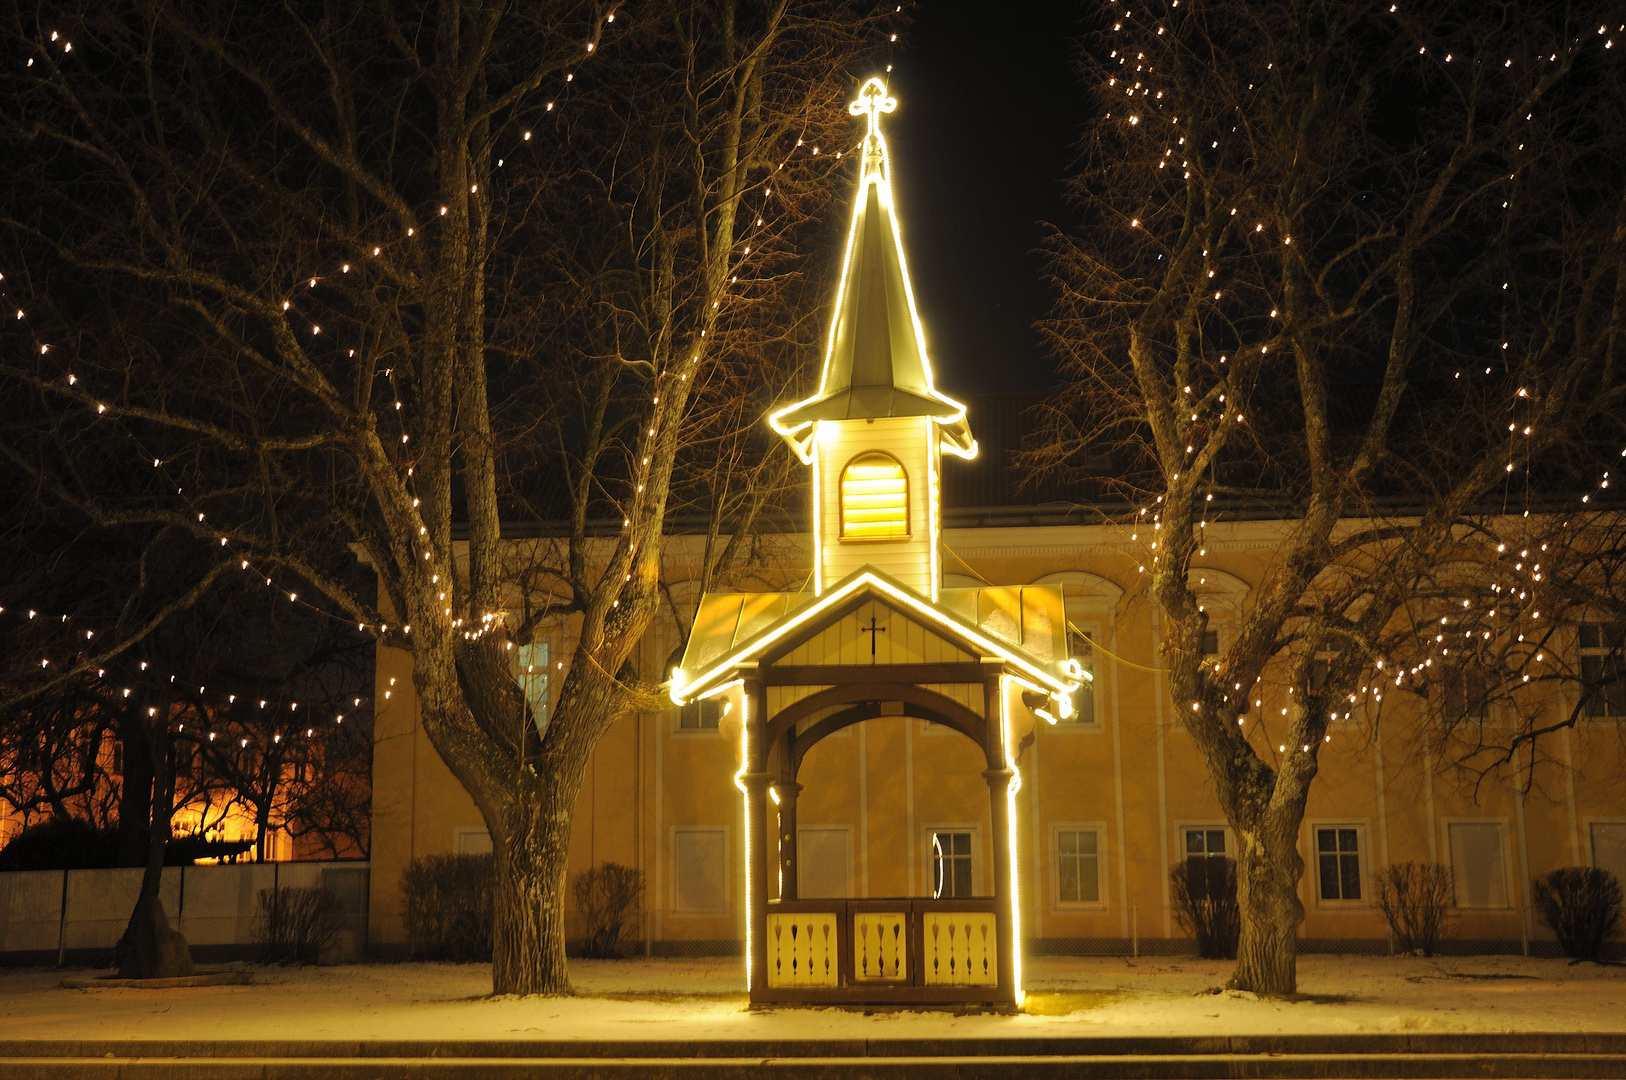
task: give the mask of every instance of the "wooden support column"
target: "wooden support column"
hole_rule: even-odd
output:
[[[1013,851],[1011,841],[1011,805],[1008,791],[1016,772],[1008,765],[1007,749],[1004,744],[1005,728],[998,662],[985,660],[984,697],[984,714],[986,721],[986,752],[990,767],[983,772],[990,792],[993,862],[993,896],[995,900],[998,960],[998,984],[1001,996],[1014,1002],[1016,987],[1016,928],[1019,899],[1012,886]]]
[[[797,868],[797,797],[803,786],[793,780],[782,777],[771,786],[778,799],[778,849],[779,855],[778,870],[780,877],[780,898],[790,900],[799,899]]]
[[[768,748],[763,744],[767,727],[765,686],[754,669],[743,672],[743,690],[745,702],[744,732],[745,756],[740,781],[745,790],[745,858],[747,870],[746,910],[745,914],[750,965],[749,991],[754,998],[767,987],[766,912],[769,872],[772,864],[768,858],[769,844],[778,838],[768,834],[767,793],[771,776],[766,767]]]

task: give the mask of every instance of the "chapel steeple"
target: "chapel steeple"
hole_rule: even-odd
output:
[[[773,424],[807,462],[813,421],[906,416],[929,416],[941,429],[945,449],[965,457],[975,456],[975,445],[966,422],[964,406],[936,390],[911,287],[894,204],[886,142],[880,130],[880,117],[897,107],[878,78],[870,78],[849,107],[850,115],[867,117],[868,127],[860,156],[861,172],[818,394],[774,415]]]
[[[937,390],[910,282],[895,207],[887,148],[879,120],[897,106],[880,79],[870,78],[849,107],[849,114],[867,119],[867,129],[859,156],[860,174],[817,394],[773,413],[769,422],[804,462],[814,467],[815,592],[860,565],[876,565],[935,600],[939,584],[939,461],[942,451],[968,460],[978,452],[963,405]]]

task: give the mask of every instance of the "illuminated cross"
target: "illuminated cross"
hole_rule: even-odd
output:
[[[868,626],[860,626],[859,631],[871,635],[871,654],[873,662],[877,654],[876,647],[879,633],[887,632],[887,628],[878,624],[877,619],[872,615]]]
[[[871,77],[861,87],[857,98],[848,106],[850,115],[868,117],[868,130],[865,139],[880,139],[879,120],[881,114],[893,112],[897,105],[896,99],[888,96],[885,84],[879,78]]]

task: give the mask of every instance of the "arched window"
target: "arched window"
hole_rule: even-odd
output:
[[[855,458],[844,468],[841,479],[841,538],[848,540],[869,540],[899,538],[909,536],[908,497],[908,481],[904,467],[894,458],[882,452],[869,452]]]

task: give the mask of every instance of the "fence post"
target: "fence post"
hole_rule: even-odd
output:
[[[282,898],[280,894],[280,862],[273,861],[273,884],[270,909],[270,916],[271,924],[268,928],[267,938],[276,944],[268,945],[268,948],[279,949],[282,943],[282,932],[284,928],[281,919],[280,905]]]
[[[66,911],[68,896],[68,870],[64,868],[63,873],[59,913],[59,943],[58,968],[65,967],[65,929]]]

